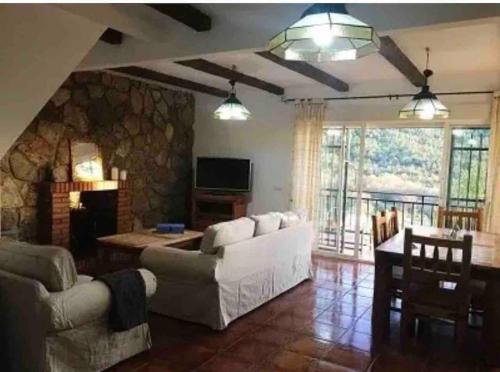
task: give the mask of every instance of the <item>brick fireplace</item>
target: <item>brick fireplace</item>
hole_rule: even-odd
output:
[[[192,94],[168,89],[104,72],[77,72],[70,75],[4,156],[0,157],[1,173],[0,181],[1,195],[1,230],[22,241],[37,242],[41,234],[44,241],[52,242],[52,226],[56,224],[48,210],[38,211],[41,181],[61,183],[60,189],[79,189],[64,182],[71,181],[71,158],[69,141],[91,142],[97,144],[102,153],[103,173],[109,175],[112,167],[127,170],[130,184],[126,186],[132,199],[133,222],[136,226],[153,227],[159,222],[171,221],[187,222],[189,209],[187,205],[190,197],[194,132],[195,100]],[[53,199],[62,199],[62,204],[66,205],[67,193],[58,193]],[[46,198],[52,198],[50,186],[45,185]],[[52,200],[45,200],[45,208],[52,207]],[[62,214],[68,224],[67,212]],[[111,191],[114,200],[117,192]],[[40,231],[42,219],[44,231]]]
[[[133,227],[133,221],[131,205],[131,193],[129,181],[94,181],[92,182],[45,182],[40,185],[40,190],[38,206],[38,219],[39,223],[38,234],[38,239],[39,243],[56,245],[70,248],[70,193],[75,192],[110,191],[115,189],[117,194],[116,211],[116,227],[117,233],[124,233],[132,231]]]

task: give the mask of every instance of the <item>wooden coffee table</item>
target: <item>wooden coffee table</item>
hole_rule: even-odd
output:
[[[99,257],[100,263],[109,269],[114,254],[125,254],[132,256],[133,266],[138,266],[139,262],[138,258],[144,249],[150,246],[162,246],[190,250],[197,250],[203,236],[202,232],[190,230],[185,230],[183,234],[176,234],[160,233],[153,229],[144,230],[114,235],[98,238]]]

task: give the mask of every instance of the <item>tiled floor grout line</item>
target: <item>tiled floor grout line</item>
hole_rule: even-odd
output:
[[[316,336],[312,336],[307,333],[302,333],[300,330],[292,331],[300,336],[308,336],[326,343],[330,346],[324,351],[322,356],[318,358],[307,356],[316,361],[316,364],[318,364],[322,361],[333,363],[325,359],[325,358],[329,351],[333,350],[334,347],[338,347],[343,346],[334,341],[326,339]],[[272,355],[276,354],[280,351],[288,350],[285,346],[292,344],[294,341],[290,341],[283,345],[280,345],[279,350],[274,353],[271,353],[266,359],[267,362],[270,359]],[[335,340],[340,340],[346,333],[350,331],[352,327],[347,328],[337,327],[343,329],[343,331]],[[322,314],[336,304],[333,304],[328,307],[324,309],[313,319],[308,322],[312,322]],[[366,353],[366,351],[356,348],[351,346],[350,348],[357,350],[361,352]],[[279,316],[282,313],[287,311],[285,310],[275,315],[275,317]],[[259,366],[255,366],[256,369]]]
[[[216,350],[216,352],[213,356],[192,371],[195,371],[200,368],[209,363],[210,361],[218,356],[224,355],[227,351],[228,350],[239,342],[247,337],[248,337],[248,335],[242,334],[241,336],[236,338],[235,340],[224,347],[221,348]],[[257,327],[252,331],[254,332],[265,327],[265,325],[263,325],[254,323]]]
[[[374,366],[378,370],[388,370],[389,362],[406,363],[409,368],[415,360],[421,371],[440,370],[450,364],[456,363],[454,351],[449,351],[449,330],[438,327],[438,333],[446,342],[436,355],[432,354],[428,345],[415,343],[415,350],[408,354],[402,353],[397,347],[398,341],[397,315],[391,315],[391,342],[383,354],[372,357],[367,349],[371,346],[370,327],[374,285],[373,271],[368,267],[351,263],[340,263],[331,259],[315,259],[315,277],[286,292],[237,320],[229,326],[227,338],[210,339],[211,333],[190,325],[168,318],[157,318],[155,324],[166,333],[157,340],[165,343],[165,347],[160,345],[152,355],[134,360],[128,370],[124,365],[124,370],[138,372],[150,363],[155,372],[157,367],[173,365],[176,369],[193,365],[193,372],[205,368],[217,368],[221,366],[240,366],[248,366],[246,370],[257,372],[261,369],[272,370],[278,366],[284,366],[291,369],[298,367],[292,363],[299,363],[311,372],[317,369],[329,370],[339,366],[367,371]],[[173,357],[171,365],[167,350],[182,350],[184,341],[188,342],[185,362],[182,356]],[[473,354],[464,366],[479,368]],[[270,344],[268,351],[257,343]],[[195,340],[196,345],[189,345],[190,336]],[[199,365],[194,366],[193,360],[199,360]],[[360,364],[355,360],[358,356],[362,358]],[[441,356],[442,349],[446,356]],[[210,350],[213,354],[203,350]],[[235,372],[240,369],[231,369]],[[236,327],[232,332],[231,327]]]

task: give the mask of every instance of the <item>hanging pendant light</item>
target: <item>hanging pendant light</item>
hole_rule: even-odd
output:
[[[269,46],[271,52],[287,60],[294,60],[314,62],[323,62],[345,60],[353,60],[379,50],[381,41],[372,27],[349,15],[344,4],[314,4],[305,11],[299,20],[271,39]]]
[[[431,93],[428,83],[428,79],[433,75],[433,71],[428,68],[429,64],[429,55],[430,49],[426,48],[427,57],[426,68],[423,73],[425,77],[425,82],[421,91],[412,98],[412,100],[399,111],[399,118],[404,119],[418,119],[422,120],[443,119],[447,119],[451,111],[439,101],[435,94]]]
[[[233,120],[244,121],[250,118],[251,114],[247,108],[237,99],[235,91],[235,80],[230,80],[229,82],[231,86],[230,95],[223,103],[214,113],[214,118],[220,120]],[[237,67],[233,66],[233,71],[235,71]]]

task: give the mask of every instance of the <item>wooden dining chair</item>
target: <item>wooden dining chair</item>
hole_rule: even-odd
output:
[[[401,329],[401,336],[403,344],[407,343],[409,335],[414,332],[416,317],[426,317],[454,321],[456,342],[459,347],[463,347],[466,334],[468,314],[471,300],[470,283],[472,235],[465,235],[462,240],[454,240],[414,235],[412,228],[406,228],[405,233],[403,267],[403,279]]]
[[[469,230],[474,231],[482,231],[482,209],[480,208],[476,209],[472,211],[467,211],[452,209],[445,209],[439,205],[438,210],[437,226],[440,228],[453,228],[457,226],[461,229]]]
[[[378,246],[395,235],[399,232],[399,223],[398,212],[396,208],[392,207],[390,211],[386,211],[378,212],[374,215],[372,215],[372,225],[373,245],[375,249]]]
[[[482,209],[480,208],[470,211],[465,211],[453,209],[444,209],[441,205],[438,209],[438,216],[437,223],[439,228],[452,228],[456,225],[462,229],[473,231],[482,231]],[[473,280],[471,284],[472,292],[471,309],[471,313],[480,314],[484,311],[484,296],[486,285],[485,281]]]
[[[385,211],[379,212],[372,216],[372,227],[373,243],[374,249],[384,242],[391,238],[399,232],[399,221],[398,210],[393,206],[390,211]],[[403,268],[400,266],[393,266],[392,273],[391,290],[393,299],[397,298],[401,298],[402,282],[402,276]],[[399,311],[400,309],[392,305],[391,310]]]

